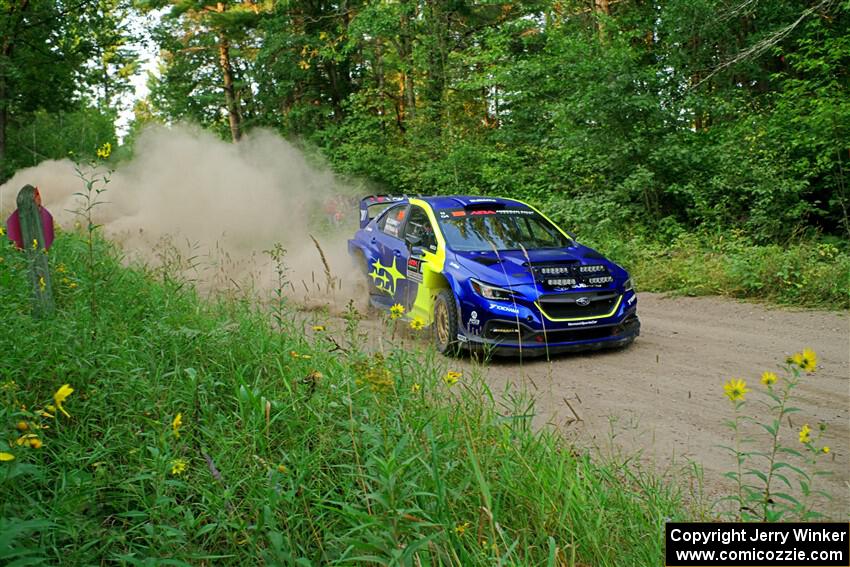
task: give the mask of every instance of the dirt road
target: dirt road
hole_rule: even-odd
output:
[[[659,294],[642,293],[638,300],[643,332],[635,343],[625,350],[557,356],[550,362],[538,359],[529,361],[495,360],[480,369],[495,392],[509,383],[526,387],[537,396],[537,423],[553,423],[582,445],[593,444],[604,453],[618,451],[628,455],[641,454],[641,461],[664,473],[687,470],[691,461],[703,467],[705,503],[732,492],[734,484],[721,475],[734,469],[734,459],[717,445],[731,444],[731,433],[722,423],[733,415],[732,405],[723,393],[723,383],[731,377],[743,377],[754,392],[748,395],[747,414],[764,417],[764,411],[756,411],[756,390],[765,390],[758,380],[764,370],[780,371],[778,365],[789,355],[811,346],[819,355],[818,373],[805,377],[797,390],[800,412],[791,416],[792,429],[784,427],[784,443],[798,449],[797,430],[807,422],[817,432],[819,422],[828,426],[818,446],[828,445],[832,451],[819,460],[832,476],[817,478],[815,487],[827,490],[835,497],[831,502],[818,501],[818,509],[845,521],[850,513],[850,320],[846,313],[795,311],[715,298],[666,298]],[[757,427],[750,425],[746,431],[757,434]],[[575,417],[567,401],[582,420],[572,421]],[[751,449],[766,449],[763,442]]]

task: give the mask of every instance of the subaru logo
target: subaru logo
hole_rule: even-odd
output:
[[[583,296],[576,299],[576,304],[583,307],[590,305],[591,301],[590,297],[584,296]]]

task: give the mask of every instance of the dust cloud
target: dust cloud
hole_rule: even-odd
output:
[[[285,258],[290,293],[302,296],[329,291],[324,263],[310,235],[315,236],[326,258],[335,288],[345,288],[354,280],[345,240],[353,233],[358,213],[355,194],[364,192],[339,181],[328,168],[310,162],[300,150],[270,131],[254,131],[238,144],[227,143],[195,127],[153,127],[142,132],[135,145],[133,158],[118,164],[100,198],[105,203],[95,208],[95,218],[109,238],[120,243],[128,260],[143,262],[155,270],[177,271],[204,290],[260,288],[268,289],[277,285],[276,265],[266,252],[279,242],[287,251]],[[13,208],[18,189],[28,183],[39,187],[44,203],[62,229],[74,231],[82,201],[78,195],[85,186],[70,160],[49,161],[18,172],[0,188],[0,211],[3,221]],[[106,170],[85,170],[85,176],[101,178]]]

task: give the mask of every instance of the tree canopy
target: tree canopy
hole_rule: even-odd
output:
[[[146,120],[197,122],[236,142],[254,127],[267,127],[320,149],[338,171],[368,180],[389,190],[416,193],[489,193],[531,198],[574,224],[640,225],[663,234],[700,227],[712,230],[740,229],[762,241],[781,240],[806,230],[849,236],[846,178],[850,133],[850,0],[698,0],[647,2],[636,0],[538,0],[526,2],[410,0],[232,0],[206,3],[199,0],[151,0],[136,5],[137,10],[168,9],[158,25],[149,31],[159,52],[161,73],[152,79],[150,99],[139,105]],[[0,107],[14,139],[30,114],[95,109],[108,116],[131,61],[126,52],[125,7],[117,0],[101,0],[74,6],[47,0],[3,0],[3,53],[0,62]],[[23,164],[24,141],[8,152],[15,167]]]

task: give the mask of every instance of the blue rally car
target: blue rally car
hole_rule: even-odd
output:
[[[444,354],[462,347],[485,347],[495,354],[540,355],[564,351],[619,347],[631,343],[639,333],[640,323],[636,313],[636,296],[628,272],[592,249],[582,245],[529,204],[510,199],[463,196],[410,197],[370,196],[360,201],[360,228],[349,242],[349,251],[368,278],[371,304],[384,309],[401,303],[407,317],[433,326],[434,345]]]

